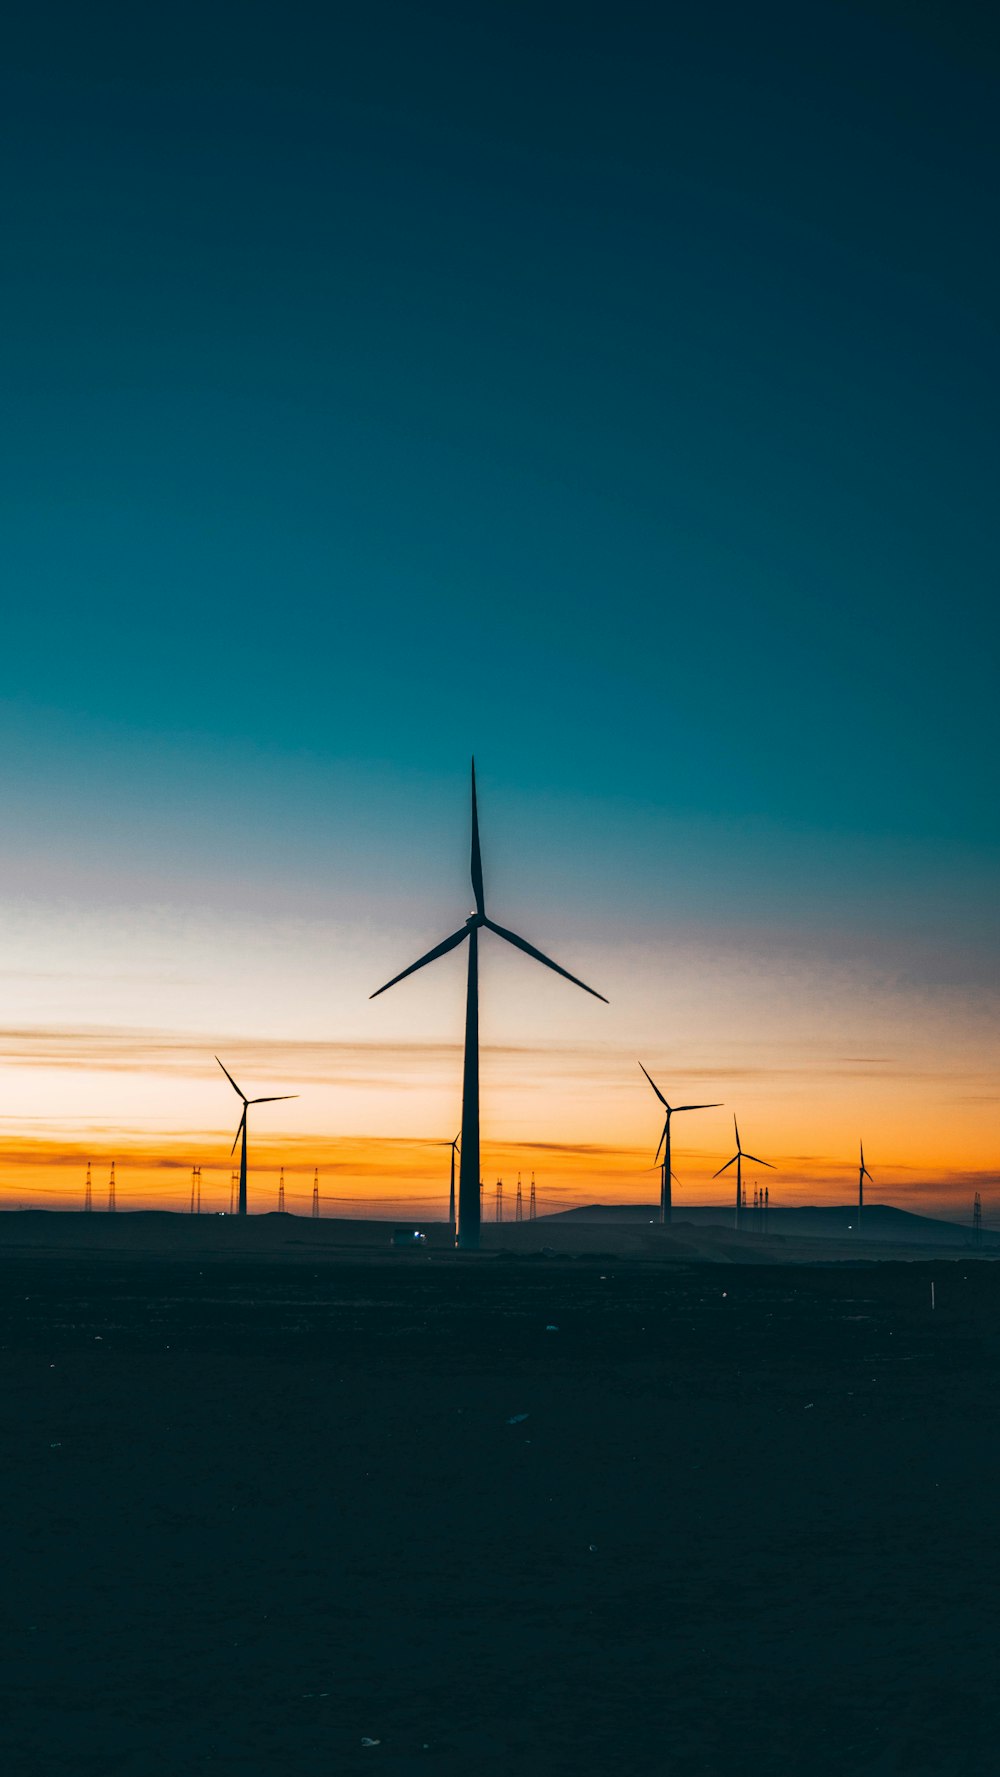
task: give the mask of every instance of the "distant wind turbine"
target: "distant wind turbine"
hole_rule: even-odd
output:
[[[863,1141],[860,1141],[860,1157],[858,1187],[858,1227],[860,1233],[863,1214],[864,1200],[863,1185],[866,1177],[873,1183],[872,1177],[865,1164],[863,1148]]]
[[[461,1130],[449,1144],[451,1150],[450,1161],[449,1227],[454,1230],[455,1225],[456,1205],[455,1182],[455,1158],[461,1138]]]
[[[477,807],[475,768],[473,759],[471,778],[471,810],[472,816],[471,877],[476,909],[459,929],[371,995],[373,999],[425,965],[441,957],[468,939],[469,947],[459,1186],[458,1246],[465,1250],[478,1250],[480,1242],[480,1143],[478,1011],[478,931],[486,928],[606,1004],[606,997],[596,992],[516,934],[494,923],[486,914]]]
[[[249,1105],[271,1102],[278,1102],[297,1097],[298,1095],[279,1095],[248,1099],[216,1055],[216,1060],[243,1104],[243,1110],[239,1126],[232,1146],[231,1153],[235,1151],[237,1143],[242,1138],[239,1184],[238,1214],[244,1218],[247,1214],[247,1110]]]
[[[717,1178],[735,1164],[737,1168],[736,1181],[736,1210],[735,1227],[739,1229],[742,1204],[742,1187],[741,1164],[743,1158],[750,1158],[754,1163],[766,1166],[770,1169],[774,1169],[772,1164],[742,1150],[737,1122],[734,1115],[734,1126],[737,1144],[737,1153],[712,1177]]]
[[[671,1172],[671,1119],[673,1114],[709,1108],[721,1108],[721,1104],[670,1106],[642,1063],[640,1067],[657,1097],[666,1110],[666,1118],[653,1165],[657,1163],[662,1147],[664,1154],[661,1173],[660,1223],[665,1224],[670,1223],[672,1211],[671,1179],[677,1176]]]

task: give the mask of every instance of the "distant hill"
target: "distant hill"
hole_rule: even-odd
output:
[[[918,1214],[886,1205],[874,1204],[864,1207],[863,1230],[865,1242],[883,1241],[896,1245],[972,1246],[972,1226]],[[857,1232],[857,1205],[769,1208],[767,1216],[768,1236],[844,1240]],[[539,1217],[538,1222],[629,1226],[658,1225],[659,1204],[635,1205],[588,1205]],[[726,1205],[691,1206],[674,1207],[671,1227],[677,1232],[687,1225],[733,1228],[734,1209]],[[748,1207],[741,1220],[742,1233],[760,1232],[752,1207]],[[1000,1249],[1000,1234],[983,1231],[983,1248]]]

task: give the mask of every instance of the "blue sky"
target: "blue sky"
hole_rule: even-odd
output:
[[[405,943],[444,922],[461,883],[468,753],[480,757],[504,905],[595,944],[613,921],[635,938],[697,928],[702,942],[858,961],[951,993],[993,991],[997,956],[997,446],[996,48],[972,7],[715,5],[684,17],[637,7],[374,5],[359,9],[206,5],[158,14],[39,6],[13,28],[0,81],[4,224],[2,562],[6,615],[0,685],[7,772],[8,894],[19,901],[236,908],[261,918],[377,917]]]

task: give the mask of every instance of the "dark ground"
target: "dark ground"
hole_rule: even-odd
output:
[[[6,1577],[0,1661],[0,1744],[16,1777],[177,1777],[178,1773],[429,1774],[573,1773],[976,1774],[997,1769],[1000,1711],[997,1665],[1000,1269],[970,1257],[916,1264],[736,1266],[430,1256],[171,1257],[0,1249],[0,1338]]]

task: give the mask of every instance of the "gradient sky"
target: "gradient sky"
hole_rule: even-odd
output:
[[[0,293],[3,834],[0,935],[4,991],[0,1184],[7,1201],[78,1202],[86,1157],[100,1182],[117,1155],[124,1202],[185,1202],[192,1161],[221,1205],[238,1105],[211,1061],[216,1047],[248,1091],[302,1091],[250,1130],[264,1208],[281,1162],[304,1203],[318,1163],[330,1210],[380,1195],[425,1205],[458,1120],[464,961],[453,956],[370,1005],[370,991],[459,923],[469,905],[467,771],[477,753],[490,910],[609,996],[607,1009],[497,945],[483,945],[483,1166],[486,1179],[536,1170],[544,1203],[652,1196],[657,1116],[637,1055],[668,1092],[727,1105],[676,1127],[678,1201],[724,1196],[706,1178],[732,1151],[733,1109],[748,1146],[774,1161],[776,1202],[844,1198],[860,1132],[880,1196],[966,1215],[974,1187],[999,1218],[997,658],[998,50],[983,10],[966,5],[556,6],[209,4],[31,8],[8,30],[0,79],[5,273]]]

